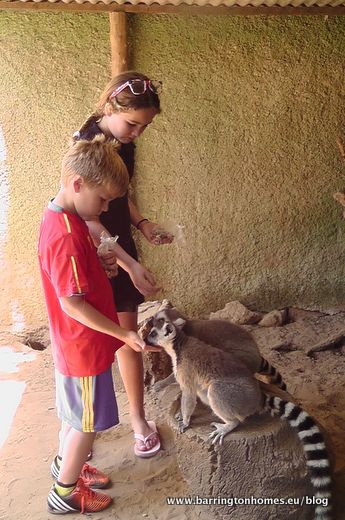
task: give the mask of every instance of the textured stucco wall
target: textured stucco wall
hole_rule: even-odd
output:
[[[8,195],[7,223],[8,229],[4,249],[6,267],[1,274],[1,322],[5,325],[13,323],[16,328],[45,321],[45,313],[40,286],[36,253],[39,222],[46,203],[56,192],[59,184],[61,158],[72,132],[76,129],[91,108],[97,96],[98,85],[102,86],[109,76],[110,56],[108,40],[108,17],[104,15],[91,16],[52,14],[34,14],[10,13],[2,11],[0,15],[0,123],[7,153],[6,164]]]
[[[147,17],[135,17],[131,37],[135,65],[152,69],[155,75],[164,79],[163,113],[139,144],[140,171],[137,182],[143,213],[173,218],[186,226],[187,247],[164,250],[158,253],[144,246],[145,257],[156,273],[165,264],[159,279],[176,302],[182,302],[186,308],[200,312],[221,306],[227,301],[235,298],[262,310],[290,304],[323,308],[344,304],[344,224],[340,220],[340,211],[332,197],[333,191],[344,186],[344,165],[337,154],[336,137],[343,134],[345,101],[344,70],[345,19],[339,18],[191,17]]]
[[[344,306],[344,225],[331,193],[344,187],[343,173],[345,165],[339,158],[335,139],[344,133],[345,99],[344,74],[345,18],[196,17],[132,15],[130,19],[130,50],[132,66],[164,81],[163,112],[138,142],[136,187],[137,201],[144,215],[158,220],[171,219],[185,226],[186,247],[175,245],[158,248],[139,242],[144,262],[155,272],[166,296],[191,313],[211,311],[233,298],[263,310],[290,304],[321,308]],[[1,177],[0,260],[2,264],[0,291],[1,320],[3,324],[35,324],[45,321],[36,263],[36,237],[41,214],[47,200],[57,190],[60,160],[69,135],[90,111],[100,89],[109,77],[108,15],[24,14],[1,11],[0,16],[0,159]]]

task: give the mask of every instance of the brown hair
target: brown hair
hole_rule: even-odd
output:
[[[99,186],[104,185],[114,197],[119,197],[124,196],[128,188],[129,178],[127,169],[123,161],[117,152],[118,145],[113,141],[106,140],[103,135],[97,135],[92,141],[82,140],[74,142],[65,155],[62,161],[61,182],[65,186],[70,177],[74,175],[79,175],[91,186]]]
[[[112,78],[110,82],[106,86],[99,98],[94,115],[100,117],[104,115],[106,105],[109,103],[115,112],[124,111],[132,109],[136,110],[143,108],[155,108],[159,114],[160,110],[160,102],[158,94],[152,91],[148,88],[143,94],[137,95],[133,94],[129,88],[126,88],[115,97],[110,99],[111,94],[119,87],[130,80],[136,79],[149,80],[147,76],[141,73],[134,71],[126,71]]]

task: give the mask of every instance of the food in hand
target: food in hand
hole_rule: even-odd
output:
[[[167,242],[169,243],[173,241],[174,237],[174,235],[173,234],[168,232],[162,228],[157,228],[155,229],[154,229],[151,235],[152,242],[156,245],[159,245],[164,243]]]

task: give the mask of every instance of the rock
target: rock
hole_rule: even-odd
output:
[[[262,318],[263,314],[258,312],[251,311],[238,301],[233,301],[226,304],[224,308],[220,310],[210,314],[210,319],[221,319],[228,320],[236,324],[255,324],[259,322]]]
[[[148,388],[158,381],[166,378],[172,371],[172,367],[170,357],[163,351],[161,352],[148,352],[143,356],[144,372],[144,383]],[[141,304],[138,309],[138,331],[139,335],[144,334],[145,336],[145,330],[148,321],[154,314],[163,309],[172,306],[169,300],[165,299],[161,301],[151,301]]]
[[[150,301],[142,303],[138,307],[138,327],[140,328],[144,323],[147,320],[151,317],[157,312],[165,308],[173,306],[172,305],[169,300],[165,299],[164,300]]]
[[[315,317],[322,317],[326,315],[326,313],[324,312],[312,310],[302,309],[301,308],[289,307],[287,310],[288,314],[287,319],[290,322],[294,322],[313,319],[311,318]],[[329,311],[328,314],[330,314]]]
[[[297,503],[302,497],[314,495],[301,443],[296,433],[285,421],[265,415],[251,417],[248,421],[226,436],[222,446],[210,444],[208,436],[212,429],[210,422],[216,420],[207,409],[199,404],[193,416],[191,426],[184,434],[177,434],[176,421],[173,416],[179,404],[173,403],[169,421],[175,433],[178,464],[182,475],[188,485],[188,494],[201,500],[209,497],[229,502],[202,504],[192,506],[197,518],[201,520],[251,520],[255,519],[276,520],[310,520],[314,518],[313,507]],[[273,502],[274,498],[284,500],[290,499],[290,505]]]
[[[282,309],[284,310],[274,310],[268,313],[259,321],[258,325],[264,327],[268,327],[281,326],[285,324],[287,319],[287,315],[288,313],[286,309]]]
[[[38,328],[24,333],[24,335],[19,335],[18,338],[24,345],[26,345],[32,349],[42,351],[46,349],[50,344],[50,338],[49,329],[46,325]]]

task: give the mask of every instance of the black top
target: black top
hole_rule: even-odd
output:
[[[115,199],[110,202],[108,211],[101,214],[100,221],[112,236],[117,235],[119,236],[118,242],[125,251],[133,258],[137,260],[138,258],[134,241],[131,234],[131,227],[130,214],[128,202],[128,192],[125,196]],[[117,276],[110,279],[113,291],[116,307],[118,312],[135,312],[138,305],[144,301],[144,297],[136,288],[127,272],[119,267]],[[73,137],[77,140],[82,139],[91,140],[97,135],[104,134],[98,125],[96,117],[91,117],[83,126],[81,130],[75,133]],[[130,179],[132,178],[134,171],[134,154],[135,146],[132,142],[127,144],[122,144],[118,152],[127,167]]]
[[[111,234],[112,236],[116,235],[120,236],[118,242],[125,250],[131,254],[128,249],[132,250],[131,222],[128,201],[128,192],[125,196],[115,199],[110,202],[108,211],[101,214],[100,219],[101,222]],[[126,144],[120,144],[120,148],[118,152],[125,164],[127,168],[130,180],[132,179],[134,172],[134,154],[135,146],[133,142]],[[73,137],[77,140],[82,139],[91,140],[97,135],[104,134],[98,125],[96,118],[90,118],[86,125],[79,131],[75,133]]]

